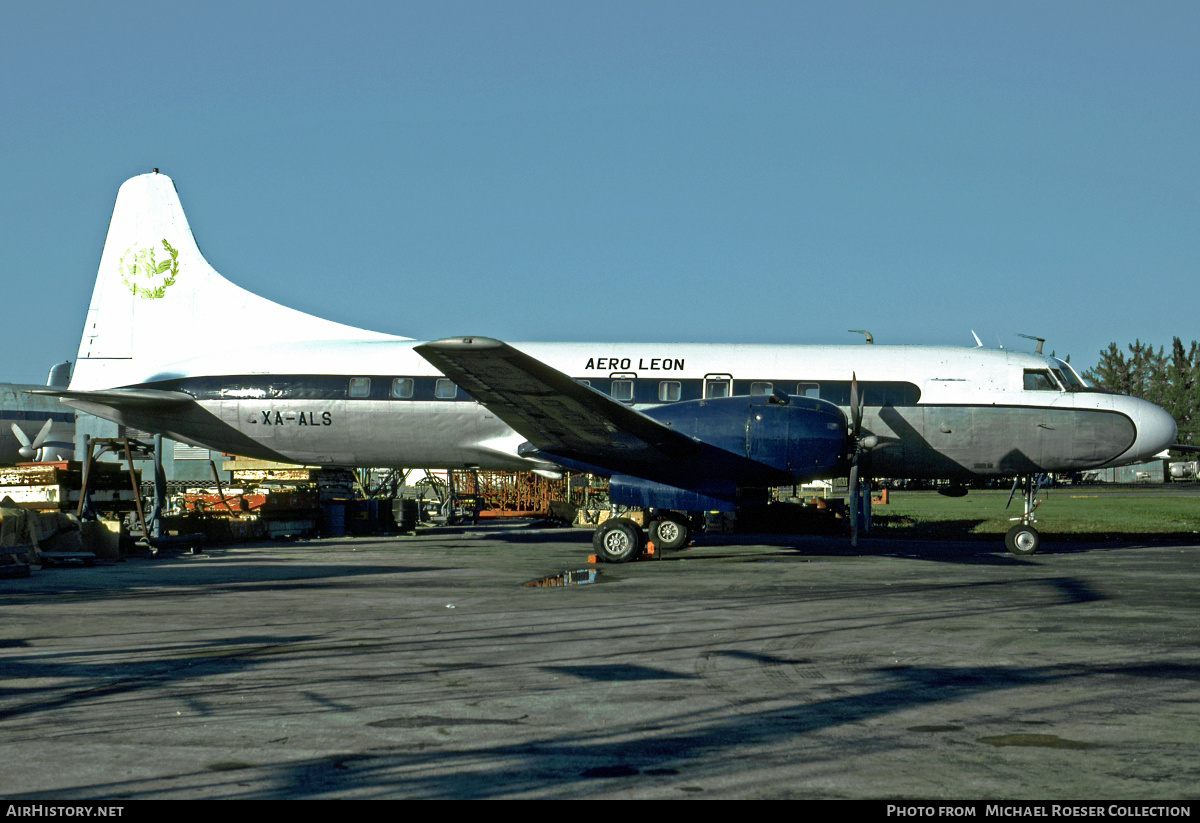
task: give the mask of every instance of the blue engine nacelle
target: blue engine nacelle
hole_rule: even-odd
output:
[[[781,485],[840,474],[846,467],[848,442],[846,416],[836,405],[819,399],[775,395],[767,396],[723,398],[684,402],[648,409],[644,413],[684,435],[706,445],[699,460],[687,459],[655,480],[614,473],[610,480],[610,499],[617,504],[677,510],[730,510],[736,507],[740,490]]]
[[[675,403],[645,410],[645,414],[687,436],[744,459],[738,461],[734,479],[741,485],[772,485],[834,475],[846,465],[848,444],[846,416],[835,404],[814,398],[768,395],[751,397],[732,397]],[[759,474],[758,467],[762,467],[760,484],[753,475]]]

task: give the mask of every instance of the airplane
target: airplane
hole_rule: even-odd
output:
[[[28,392],[42,387],[31,385],[0,383],[0,465],[10,466],[19,462],[71,460],[74,454],[75,412],[66,410],[56,399],[33,396]],[[67,386],[70,365],[65,363],[52,367],[46,386]]]
[[[646,343],[508,343],[486,337],[462,336],[424,342],[335,323],[269,301],[223,278],[201,255],[172,180],[157,171],[128,179],[119,189],[69,387],[37,390],[97,416],[188,443],[249,457],[319,465],[530,470],[555,478],[567,471],[607,476],[612,504],[643,507],[652,514],[645,532],[629,518],[609,518],[595,532],[599,558],[618,563],[637,557],[650,541],[660,548],[681,547],[690,539],[694,514],[765,502],[767,489],[819,478],[849,477],[852,538],[869,519],[869,476],[952,479],[1023,476],[1024,513],[1005,539],[1010,552],[1031,555],[1041,542],[1033,517],[1039,476],[1145,461],[1173,444],[1177,424],[1162,408],[1138,399],[1091,389],[1067,362],[1043,354],[974,348],[866,345],[832,346]]]

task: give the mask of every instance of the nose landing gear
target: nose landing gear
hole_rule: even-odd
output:
[[[1037,474],[1019,477],[1014,483],[1006,508],[1010,505],[1020,487],[1023,499],[1023,514],[1019,517],[1009,518],[1019,523],[1010,528],[1005,537],[1006,548],[1013,554],[1019,556],[1027,556],[1036,553],[1040,545],[1040,534],[1032,525],[1036,520],[1033,514],[1042,501],[1035,498],[1039,490],[1050,483],[1047,474]]]

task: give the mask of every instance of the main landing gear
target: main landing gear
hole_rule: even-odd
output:
[[[598,559],[605,562],[616,563],[628,562],[640,554],[645,546],[645,537],[640,527],[631,520],[624,518],[610,518],[599,525],[593,534],[593,543]]]
[[[650,540],[658,549],[671,550],[680,549],[687,545],[691,537],[692,529],[687,517],[677,512],[669,511],[655,516],[650,525]]]
[[[648,542],[653,544],[656,551],[678,549],[687,545],[692,535],[692,527],[686,515],[671,510],[654,514],[645,532],[636,522],[626,518],[611,518],[603,522],[594,532],[593,544],[598,560],[613,563],[622,563],[635,559],[643,553]]]
[[[1023,515],[1009,519],[1019,522],[1008,531],[1005,537],[1006,548],[1014,555],[1025,556],[1034,554],[1040,546],[1040,534],[1032,525],[1036,520],[1033,514],[1042,501],[1035,499],[1039,490],[1050,484],[1047,474],[1037,474],[1016,478],[1007,506],[1011,502],[1020,487],[1023,499]]]

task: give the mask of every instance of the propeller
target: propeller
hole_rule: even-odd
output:
[[[850,390],[850,401],[852,421],[852,436],[856,442],[861,432],[862,410],[859,400],[856,373],[852,373],[852,378]]]
[[[851,524],[851,545],[857,546],[858,531],[864,517],[860,488],[860,457],[878,444],[878,439],[874,434],[863,437],[861,428],[863,412],[857,384],[856,373],[852,373],[850,392],[851,429],[850,434],[851,455],[849,481],[849,489]]]
[[[21,444],[19,451],[20,456],[31,461],[36,455],[49,435],[52,425],[52,420],[47,419],[32,442],[16,423],[12,424],[11,428],[17,439]]]

